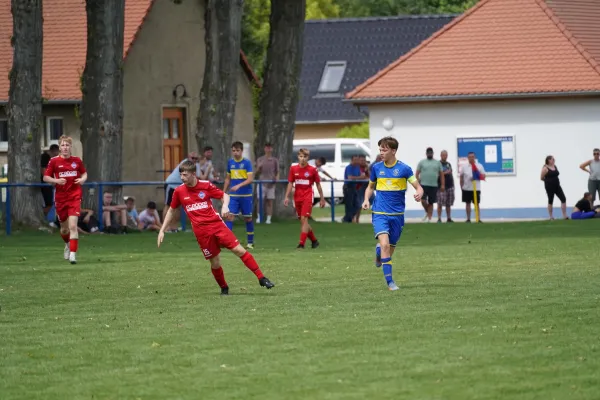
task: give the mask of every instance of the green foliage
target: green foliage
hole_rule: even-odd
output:
[[[393,16],[409,14],[411,15],[449,13],[461,13],[475,4],[478,0],[335,0],[340,7],[342,17],[358,17],[381,16]]]
[[[258,75],[262,76],[268,43],[270,28],[269,20],[270,14],[270,0],[246,0],[244,3],[244,13],[242,21],[242,48],[246,54],[251,65]],[[306,0],[306,20],[314,19],[335,18],[340,16],[340,9],[334,0]]]
[[[362,138],[369,139],[369,124],[368,119],[360,124],[356,124],[347,126],[343,128],[337,133],[336,137],[341,138]]]

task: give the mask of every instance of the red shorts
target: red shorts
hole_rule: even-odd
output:
[[[306,217],[310,217],[312,213],[313,204],[313,200],[312,198],[308,198],[306,199],[295,199],[294,202],[296,213],[298,217],[299,218],[303,216]]]
[[[81,200],[80,200],[62,202],[56,201],[55,206],[56,210],[56,214],[60,222],[64,222],[68,220],[68,217],[72,216],[79,217],[81,208]]]
[[[200,227],[193,227],[193,231],[205,258],[208,260],[215,257],[220,254],[222,248],[232,249],[238,245],[239,241],[231,230],[222,222]]]

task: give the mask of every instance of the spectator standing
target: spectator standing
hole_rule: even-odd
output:
[[[200,157],[199,164],[199,173],[198,178],[201,180],[205,180],[214,181],[220,179],[214,175],[214,168],[212,163],[212,159],[213,149],[211,146],[205,146],[203,150],[203,157]]]
[[[265,143],[264,150],[265,154],[257,159],[256,164],[256,172],[258,179],[262,180],[273,181],[273,183],[262,183],[262,199],[259,199],[260,202],[265,201],[265,205],[266,223],[270,225],[273,212],[273,203],[275,199],[275,193],[276,185],[275,181],[279,180],[279,163],[277,158],[272,155],[273,147],[271,143]]]
[[[345,215],[342,222],[352,223],[355,219],[354,217],[356,214],[357,208],[361,206],[357,203],[358,198],[357,195],[357,183],[347,181],[351,181],[367,179],[366,175],[362,175],[357,155],[353,155],[351,159],[351,163],[345,168],[344,177],[345,182],[343,188],[345,211]]]
[[[366,190],[368,184],[364,183],[357,183],[357,210],[356,214],[354,218],[356,223],[359,223],[362,207],[361,207],[364,201],[365,194]],[[358,155],[358,162],[360,169],[361,175],[365,176],[365,180],[369,175],[369,167],[367,163],[365,155]]]
[[[57,157],[59,154],[59,146],[56,144],[52,144],[50,147],[48,152],[43,152],[41,156],[41,182],[44,183],[43,178],[44,173],[47,168],[51,158]],[[50,211],[54,203],[54,188],[51,186],[47,186],[41,188],[44,204],[44,214],[47,215]]]
[[[475,160],[475,152],[468,152],[468,164],[464,166],[460,169],[460,183],[462,191],[462,200],[466,205],[466,213],[467,217],[466,222],[471,223],[471,203],[475,204],[475,194],[477,195],[477,206],[478,208],[481,200],[481,180],[485,180],[485,171],[483,166]],[[473,182],[475,182],[475,193],[473,188]],[[476,222],[482,222],[480,220]]]
[[[593,151],[593,159],[587,161],[581,164],[580,167],[581,169],[589,174],[588,188],[591,198],[592,204],[594,203],[596,198],[597,193],[600,199],[600,148],[595,148]]]
[[[161,229],[162,224],[158,213],[156,209],[156,202],[150,201],[147,206],[139,215],[139,222],[138,227],[140,230],[157,231]]]
[[[553,213],[553,204],[554,196],[558,197],[561,203],[561,209],[564,219],[568,219],[566,208],[566,197],[560,184],[559,177],[559,172],[555,164],[555,160],[553,156],[550,155],[546,157],[544,166],[542,168],[541,175],[541,179],[544,183],[545,188],[548,200],[548,212],[550,220],[554,220]]]
[[[438,205],[437,209],[438,219],[437,223],[441,223],[442,209],[444,206],[446,210],[447,223],[451,223],[455,222],[451,218],[451,207],[453,206],[455,199],[455,194],[453,173],[452,166],[447,160],[448,154],[446,150],[443,150],[440,154],[440,161],[442,168],[442,174],[438,180],[438,187],[439,189],[437,195]],[[445,191],[441,190],[443,180],[445,184]]]
[[[426,214],[422,221],[431,222],[433,211],[433,206],[437,201],[438,185],[438,181],[442,182],[439,191],[445,192],[445,180],[441,179],[443,175],[442,166],[440,161],[434,159],[434,150],[429,146],[426,150],[426,158],[420,161],[418,164],[416,172],[416,177],[423,188],[424,192],[421,202]]]

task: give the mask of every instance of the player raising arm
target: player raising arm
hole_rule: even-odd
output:
[[[44,174],[43,181],[55,185],[56,190],[55,197],[56,213],[60,222],[60,231],[62,239],[65,243],[64,254],[64,258],[72,264],[76,264],[76,253],[78,249],[78,230],[77,225],[81,210],[82,189],[81,186],[87,179],[87,173],[82,161],[80,158],[71,155],[72,143],[72,138],[63,135],[58,139],[59,147],[59,155],[51,159]]]
[[[299,165],[291,165],[288,177],[288,184],[285,195],[284,204],[287,207],[289,203],[289,196],[295,183],[294,204],[297,215],[301,222],[301,230],[300,241],[297,247],[299,249],[304,249],[307,236],[311,241],[311,248],[317,248],[319,243],[308,221],[312,213],[313,201],[313,184],[316,184],[317,189],[320,196],[320,208],[325,207],[325,202],[318,172],[316,168],[308,164],[309,150],[305,149],[300,149],[298,153],[298,157]]]
[[[415,177],[411,168],[395,158],[398,147],[398,141],[392,137],[384,137],[378,143],[380,153],[382,160],[371,167],[370,182],[366,190],[365,197],[362,207],[365,211],[370,208],[369,200],[374,191],[377,190],[372,211],[372,222],[376,238],[379,242],[376,246],[376,266],[380,267],[383,263],[383,271],[389,290],[399,290],[392,277],[392,256],[399,240],[404,226],[405,198],[408,182],[415,188],[414,200],[419,202],[423,195],[423,189]]]
[[[240,258],[246,267],[256,275],[260,285],[269,289],[275,286],[270,280],[263,275],[254,257],[245,250],[233,233],[225,224],[221,217],[213,208],[211,199],[222,199],[222,214],[223,218],[228,218],[230,214],[229,207],[230,197],[211,183],[207,181],[199,181],[196,176],[196,165],[188,160],[179,165],[180,176],[183,183],[174,190],[170,207],[167,212],[164,222],[159,232],[157,242],[158,248],[163,241],[165,229],[170,226],[173,216],[173,209],[177,209],[182,205],[191,223],[192,228],[205,259],[209,260],[213,276],[221,288],[221,295],[227,295],[230,290],[225,279],[219,255],[223,246]]]

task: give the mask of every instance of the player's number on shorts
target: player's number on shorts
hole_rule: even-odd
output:
[[[211,254],[209,250],[207,249],[202,249],[203,252],[205,256],[210,256]]]

